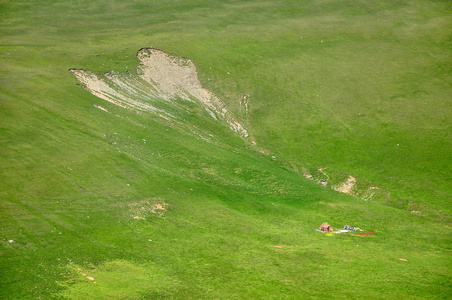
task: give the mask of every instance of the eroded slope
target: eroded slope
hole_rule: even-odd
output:
[[[234,117],[223,102],[213,93],[202,86],[199,80],[195,64],[189,59],[166,53],[162,50],[147,48],[142,48],[137,55],[139,61],[136,74],[110,72],[100,76],[88,70],[76,69],[70,69],[82,86],[96,96],[119,106],[141,112],[149,112],[166,119],[181,120],[182,113],[191,113],[189,103],[201,107],[214,119],[226,123],[230,128],[244,137],[248,137],[248,132]]]

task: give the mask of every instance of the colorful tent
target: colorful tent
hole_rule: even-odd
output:
[[[328,232],[332,230],[331,226],[327,223],[324,223],[320,226],[319,230],[323,232],[328,231]]]

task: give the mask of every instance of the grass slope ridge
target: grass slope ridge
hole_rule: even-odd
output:
[[[50,1],[27,3],[5,2],[0,13],[4,39],[0,44],[0,141],[2,146],[0,160],[0,299],[81,298],[151,299],[156,298],[194,299],[327,298],[447,298],[451,294],[450,223],[446,214],[430,219],[403,210],[364,201],[322,187],[304,178],[303,169],[318,171],[319,166],[329,166],[321,171],[333,178],[332,172],[349,173],[391,191],[397,199],[414,201],[420,199],[431,206],[446,206],[450,188],[444,179],[450,174],[446,162],[437,178],[424,182],[426,189],[406,189],[421,178],[420,171],[431,177],[432,169],[447,158],[449,118],[446,108],[448,91],[447,45],[450,4],[445,1],[381,1],[374,3],[350,1],[299,2],[211,1],[130,2],[84,1],[71,2]],[[101,99],[80,88],[68,68],[75,66],[95,73],[136,79],[136,50],[146,44],[196,61],[200,83],[223,101],[238,122],[248,129],[251,141],[246,143],[224,123],[216,121],[202,106],[182,99],[171,100],[178,105],[169,105],[165,97],[142,98],[127,92],[131,99],[154,105],[178,118],[164,118],[150,111],[133,111]],[[373,110],[369,103],[411,89],[416,82],[429,94],[413,93],[415,101],[426,100],[439,116],[435,122],[429,109],[423,116],[425,127],[419,131],[421,124],[396,122],[389,110],[411,121],[422,114],[415,104],[403,115],[408,99],[393,105],[380,100],[381,110]],[[384,140],[402,147],[395,160],[408,151],[400,139],[412,146],[408,158],[419,163],[436,147],[439,154],[420,165],[407,164],[395,175],[391,160],[392,146],[382,146]],[[338,228],[347,223],[377,233],[372,236],[339,235],[329,237],[311,230],[326,221]],[[367,108],[359,122],[332,103],[340,85],[350,97],[352,112]],[[413,72],[400,79],[399,64],[406,60],[430,54],[409,70]],[[392,58],[370,77],[369,60],[381,63],[384,56]],[[359,78],[384,87],[380,99],[370,85],[356,85]],[[250,150],[252,138],[271,151],[271,155]],[[388,189],[382,175],[396,177]],[[437,75],[426,79],[419,74],[423,69]],[[395,34],[408,45],[393,44]],[[381,54],[367,55],[378,44]],[[249,101],[247,110],[243,110],[244,93]],[[404,88],[390,84],[395,77]],[[432,190],[432,200],[423,194]],[[429,28],[439,29],[425,36]],[[415,143],[415,132],[422,143]]]

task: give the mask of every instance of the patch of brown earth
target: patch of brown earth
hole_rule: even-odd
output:
[[[93,104],[93,106],[106,112],[108,112],[108,110],[101,106],[97,104]]]
[[[270,153],[270,152],[264,149],[260,149],[262,148],[258,149],[259,152],[265,154],[269,155]]]
[[[137,111],[145,111],[152,112],[159,116],[172,119],[178,119],[176,116],[159,107],[158,103],[162,101],[173,104],[177,99],[200,104],[213,119],[225,121],[231,129],[247,138],[248,132],[233,116],[224,103],[213,93],[202,86],[199,80],[195,64],[189,59],[166,53],[162,50],[145,48],[138,51],[139,63],[137,67],[137,76],[129,74],[118,74],[112,72],[99,76],[87,70],[75,69],[70,70],[85,89],[100,98],[119,106]]]
[[[328,175],[323,171],[327,167],[323,167],[318,169],[318,173],[314,173],[313,175],[306,171],[303,172],[303,176],[308,179],[312,180],[321,185],[325,187],[329,187],[334,190],[354,196],[359,198],[365,201],[369,201],[376,197],[379,192],[377,192],[381,189],[377,186],[370,186],[365,189],[358,189],[357,182],[356,178],[349,174],[347,180],[337,185],[332,186],[328,186],[328,182],[325,178],[330,179]],[[391,194],[383,192],[388,196]],[[318,176],[320,172],[321,176]]]
[[[87,274],[85,273],[83,273],[82,269],[78,268],[77,267],[77,271],[83,276],[89,280],[93,281],[93,283],[96,283],[95,278],[91,276],[87,276]]]
[[[411,213],[422,216],[422,212],[421,211],[413,210],[409,212],[411,212]]]
[[[336,186],[333,186],[332,189],[333,189],[340,192],[348,194],[354,194],[354,189],[356,185],[356,178],[350,175],[349,174],[349,178],[344,182],[343,183]]]
[[[129,207],[131,212],[132,218],[137,220],[144,219],[148,217],[153,216],[162,217],[170,205],[164,201],[160,201],[156,203],[154,199],[147,199],[149,200],[144,200],[130,204],[129,203]],[[162,198],[156,198],[160,200]]]

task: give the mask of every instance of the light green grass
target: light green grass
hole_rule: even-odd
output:
[[[4,2],[1,7],[0,78],[0,267],[0,299],[88,298],[263,299],[349,298],[448,298],[451,292],[450,177],[450,73],[450,3],[446,1],[278,1],[176,1],[166,2],[78,1]],[[83,68],[97,73],[133,70],[137,64],[136,53],[141,47],[153,47],[194,60],[202,83],[220,97],[248,127],[252,138],[244,142],[227,127],[195,113],[189,123],[216,136],[209,142],[201,140],[184,128],[116,107],[79,88],[68,68]],[[320,187],[297,172],[328,166],[327,173],[338,179],[352,173],[363,186],[377,185],[390,194],[383,204],[368,202]],[[326,221],[336,227],[348,224],[376,232],[376,236],[327,236],[311,230]],[[150,213],[143,219],[134,219],[134,204],[151,199],[170,204],[162,217]],[[239,103],[244,94],[250,95],[248,117]],[[255,150],[258,146],[271,152],[268,156]],[[423,210],[424,218],[406,210]],[[93,103],[101,104],[109,113],[94,108]],[[96,284],[85,277],[94,276]]]

